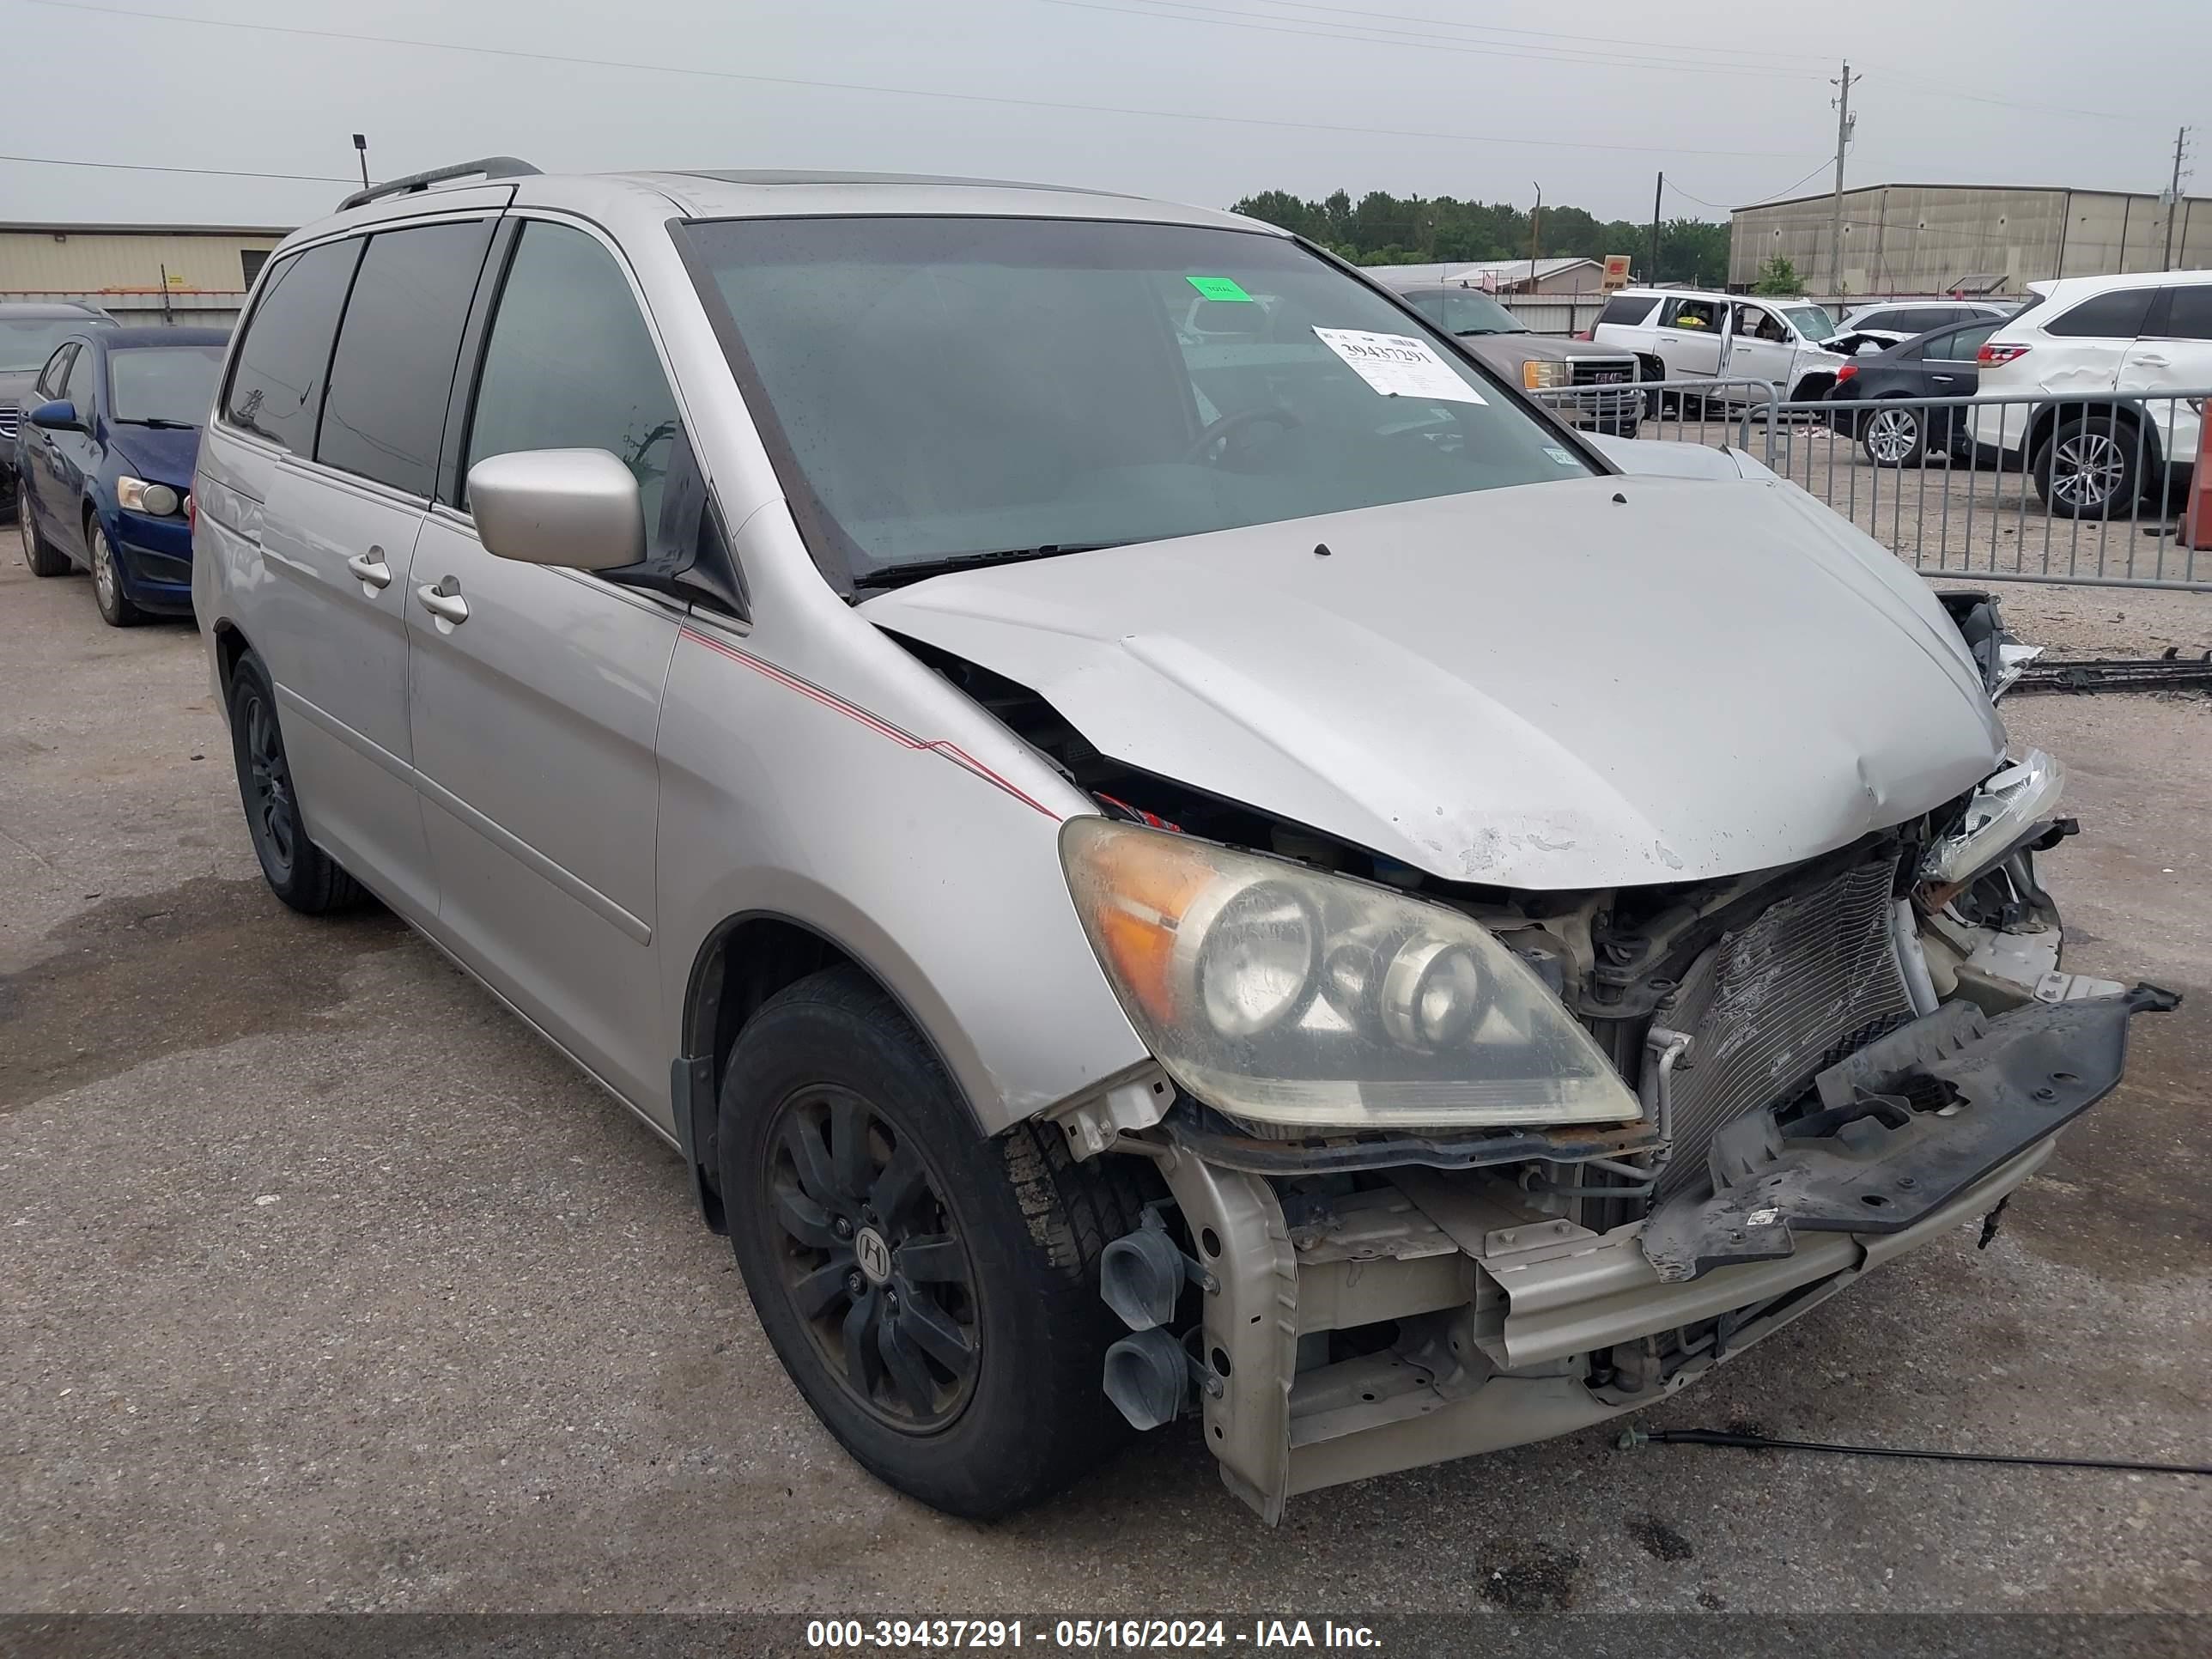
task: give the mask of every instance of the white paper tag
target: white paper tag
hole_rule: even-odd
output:
[[[1323,344],[1337,354],[1376,392],[1383,395],[1484,404],[1487,401],[1449,367],[1425,341],[1414,337],[1316,326],[1312,330]]]

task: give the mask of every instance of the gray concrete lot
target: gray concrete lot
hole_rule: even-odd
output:
[[[1617,1453],[1603,1431],[1313,1496],[1269,1532],[1224,1493],[1194,1433],[1157,1433],[1042,1510],[994,1528],[949,1522],[884,1490],[850,1463],[806,1412],[768,1352],[726,1247],[696,1224],[676,1163],[650,1135],[426,945],[380,911],[325,923],[289,914],[263,888],[240,823],[227,741],[189,624],[107,629],[81,579],[34,581],[10,550],[0,575],[0,1607],[10,1609],[735,1609],[949,1613],[1577,1609],[2212,1609],[2212,1503],[2188,1480],[1671,1449]],[[1817,1310],[1646,1419],[1650,1427],[1755,1423],[1777,1434],[1957,1448],[2202,1459],[2212,1425],[2212,1158],[2204,1081],[2212,1066],[2212,701],[2115,696],[2009,703],[2014,732],[2063,756],[2084,831],[2048,865],[2074,927],[2071,966],[2187,991],[2181,1013],[2140,1022],[2130,1080],[2072,1133],[1984,1254],[1964,1230]],[[2212,644],[2212,599],[2022,596],[2022,621],[2126,649],[2130,611],[2172,636]]]

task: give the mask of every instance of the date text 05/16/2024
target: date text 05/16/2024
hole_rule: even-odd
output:
[[[810,1620],[805,1635],[808,1647],[846,1650],[947,1650],[991,1652],[1031,1648],[1077,1652],[1100,1652],[1241,1648],[1250,1650],[1309,1649],[1359,1650],[1380,1647],[1379,1637],[1367,1626],[1325,1620],[1260,1619],[1237,1625],[1221,1619],[1062,1619],[1053,1620],[940,1619],[907,1620]]]

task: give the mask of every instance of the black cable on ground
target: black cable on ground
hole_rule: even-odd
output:
[[[1762,1435],[1706,1430],[1643,1431],[1630,1429],[1622,1432],[1616,1443],[1623,1450],[1646,1444],[1698,1444],[1764,1450],[1802,1450],[1855,1455],[2036,1467],[2082,1468],[2212,1478],[2212,1464],[2166,1463],[2130,1460],[1965,1452],[1840,1444],[1777,1438]]]

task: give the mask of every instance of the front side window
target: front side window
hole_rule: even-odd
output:
[[[111,350],[107,355],[111,419],[123,423],[198,427],[206,420],[213,403],[225,349],[219,344],[138,347]]]
[[[88,319],[0,318],[0,372],[15,373],[35,369],[46,362],[63,340],[83,326]]]
[[[475,398],[466,453],[468,464],[505,453],[552,448],[598,448],[615,453],[639,480],[647,526],[659,524],[662,492],[681,430],[678,411],[660,362],[625,276],[601,245],[580,230],[547,222],[532,222],[521,232],[499,298]]]
[[[2113,291],[2093,296],[2042,325],[2045,334],[2060,337],[2133,339],[2142,333],[2155,290],[2150,288]]]
[[[1790,338],[1788,331],[1778,317],[1760,307],[1741,304],[1735,307],[1735,331],[1739,337],[1773,343],[1786,343]]]
[[[46,362],[34,387],[40,400],[52,400],[63,398],[71,357],[79,348],[64,345]]]
[[[323,463],[426,499],[431,496],[461,335],[489,244],[492,224],[481,221],[422,226],[372,236],[352,287],[333,356],[315,458]]]
[[[74,405],[78,419],[90,423],[94,412],[94,355],[91,348],[80,346],[70,367],[62,396]]]
[[[1590,467],[1527,409],[1385,297],[1285,239],[1261,233],[1117,222],[885,216],[716,222],[690,226],[691,263],[710,305],[725,305],[737,339],[736,368],[763,409],[780,468],[819,556],[838,556],[863,584],[946,560],[1030,555],[1168,538],[1480,489],[1588,476]],[[1256,319],[1238,338],[1197,337],[1180,327],[1194,293]]]
[[[363,244],[353,239],[314,247],[281,262],[265,285],[238,347],[222,411],[229,422],[303,457],[311,455],[338,319]]]

